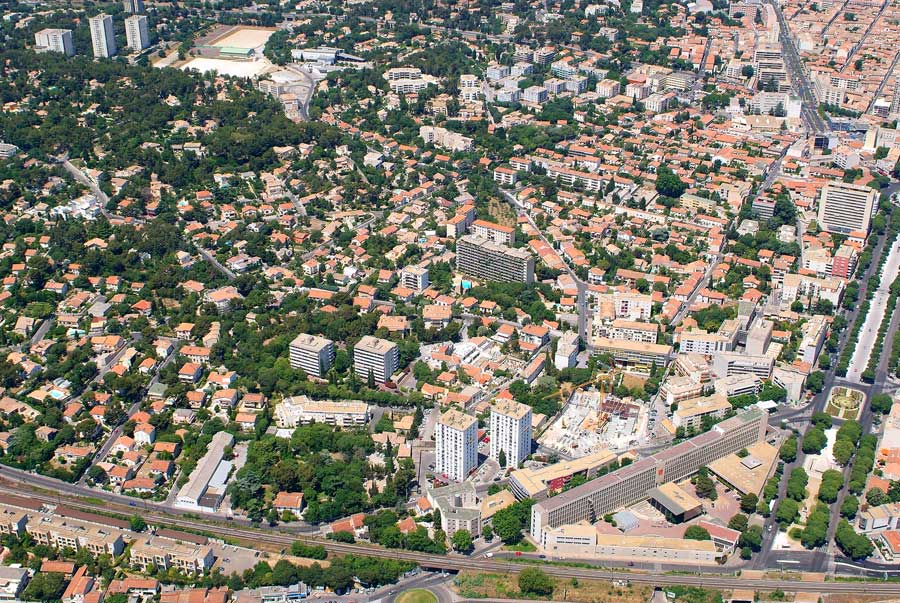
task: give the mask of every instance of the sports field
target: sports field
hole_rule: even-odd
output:
[[[241,27],[237,27],[224,36],[216,40],[211,45],[221,48],[226,47],[236,48],[255,49],[264,46],[269,38],[276,30],[272,29]]]

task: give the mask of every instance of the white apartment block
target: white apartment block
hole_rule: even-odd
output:
[[[506,467],[514,468],[519,466],[531,452],[532,426],[532,411],[529,406],[510,400],[500,400],[491,408],[490,427],[490,457],[498,461],[502,450],[506,459]]]
[[[616,318],[622,318],[633,321],[640,320],[649,320],[651,316],[653,303],[652,296],[643,294],[614,294],[614,300],[615,314]]]
[[[509,227],[483,220],[477,220],[472,223],[471,232],[473,235],[487,239],[501,245],[512,246],[515,244],[515,230]]]
[[[399,367],[399,348],[394,342],[365,335],[354,347],[354,372],[362,379],[366,381],[371,373],[375,382],[383,384],[390,380],[392,375]]]
[[[320,423],[340,427],[358,427],[366,425],[370,419],[369,406],[363,401],[350,401],[312,400],[305,396],[301,395],[286,398],[275,407],[275,421],[279,428],[291,429],[301,425]]]
[[[843,234],[848,234],[855,231],[868,232],[878,192],[870,187],[834,181],[828,183],[821,191],[818,213],[818,223],[820,227],[829,232]]]
[[[421,291],[428,288],[430,284],[429,273],[428,269],[417,265],[412,265],[404,268],[400,274],[400,284],[405,287],[415,291]]]
[[[436,425],[435,434],[435,474],[446,476],[448,479],[461,482],[477,467],[477,421],[475,417],[451,409],[441,416]]]
[[[441,127],[429,126],[421,126],[419,133],[420,136],[426,144],[433,144],[438,147],[455,152],[463,152],[472,150],[474,147],[473,139]]]
[[[334,344],[330,339],[308,334],[299,334],[289,345],[289,355],[291,367],[297,369],[303,369],[308,375],[319,378],[324,378],[333,363],[335,355]]]
[[[129,48],[135,51],[142,51],[150,46],[149,21],[145,15],[139,15],[135,14],[130,16],[125,19],[125,26],[127,43]]]
[[[72,31],[67,29],[44,29],[35,33],[35,52],[58,52],[72,57],[75,53]]]
[[[114,31],[113,20],[112,16],[102,13],[89,19],[89,23],[91,34],[93,53],[95,58],[109,58],[117,55],[117,48]]]

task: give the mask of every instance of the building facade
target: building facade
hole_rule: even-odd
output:
[[[89,23],[91,34],[93,53],[95,58],[109,58],[117,55],[117,48],[113,25],[113,20],[112,16],[102,13],[89,19]]]
[[[291,367],[297,369],[303,369],[308,375],[319,378],[324,378],[333,364],[335,353],[333,342],[326,338],[308,334],[299,334],[291,343],[289,347],[289,355]]]
[[[435,472],[440,475],[445,475],[448,479],[461,482],[477,467],[477,421],[475,417],[451,409],[442,415],[436,424],[435,435]]]
[[[491,408],[490,427],[490,457],[499,461],[501,450],[506,460],[506,467],[518,467],[531,452],[532,428],[532,409],[526,405],[510,400],[500,400]]]
[[[390,381],[392,375],[399,367],[399,349],[397,345],[390,341],[370,336],[364,336],[354,347],[354,371],[362,379],[367,380],[371,374],[374,379],[375,383],[385,383]]]
[[[457,244],[457,252],[456,261],[458,270],[475,277],[490,281],[515,282],[530,284],[534,282],[534,257],[525,250],[506,247],[495,243],[487,239],[473,235],[468,235],[460,238]]]

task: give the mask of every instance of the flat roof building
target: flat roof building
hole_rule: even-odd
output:
[[[205,454],[198,462],[187,483],[182,487],[177,496],[176,505],[184,507],[214,511],[218,508],[224,495],[224,488],[217,488],[219,481],[224,485],[227,474],[220,480],[215,479],[223,461],[225,453],[225,449],[233,444],[234,438],[229,432],[221,431],[214,434]],[[230,471],[230,462],[225,468]]]
[[[303,369],[308,375],[319,378],[324,378],[333,364],[335,353],[333,342],[329,339],[309,334],[299,334],[289,345],[289,355],[291,367],[297,369]]]
[[[538,502],[532,507],[531,535],[539,540],[545,527],[554,527],[586,521],[595,522],[605,514],[646,499],[649,491],[657,486],[686,478],[713,461],[765,439],[767,415],[757,408],[753,408],[713,426],[709,431],[551,498]]]
[[[361,379],[367,380],[371,374],[376,384],[382,384],[388,382],[399,367],[399,347],[391,341],[370,336],[364,336],[354,347],[354,370]]]
[[[580,475],[590,480],[596,476],[601,470],[614,462],[617,456],[607,449],[603,449],[594,453],[581,457],[548,465],[535,469],[526,468],[513,471],[510,475],[509,482],[511,490],[519,500],[530,498],[536,500],[542,500],[561,490],[575,475]]]
[[[72,31],[67,29],[44,29],[35,33],[35,52],[58,52],[70,56],[74,56],[75,51]]]
[[[501,452],[505,458],[505,462],[501,466],[516,468],[531,454],[532,427],[532,410],[529,406],[510,400],[499,400],[491,407],[490,426],[490,457],[499,461]]]
[[[446,476],[450,480],[463,482],[477,466],[477,419],[473,416],[451,409],[442,415],[436,424],[435,435],[435,473]]]
[[[275,423],[282,428],[294,428],[300,425],[319,423],[340,427],[357,427],[366,425],[370,417],[368,404],[361,401],[347,401],[313,400],[303,395],[286,398],[275,407]]]
[[[488,281],[515,282],[530,284],[534,282],[534,258],[530,253],[522,249],[512,248],[497,244],[490,240],[473,235],[467,235],[460,238],[457,243],[456,259],[457,269],[462,272]]]
[[[854,231],[868,232],[878,193],[874,188],[836,181],[830,181],[822,188],[819,201],[818,218],[818,223],[820,227],[829,232],[843,234],[848,234]]]

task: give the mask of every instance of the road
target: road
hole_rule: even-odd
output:
[[[772,515],[764,524],[762,549],[753,563],[757,569],[772,568],[792,569],[797,565],[808,571],[825,571],[833,557],[823,550],[807,551],[783,551],[772,548],[779,526]],[[824,411],[831,388],[835,386],[846,385],[862,390],[867,396],[885,390],[888,375],[884,367],[887,358],[885,354],[885,358],[876,374],[875,384],[863,385],[842,380],[836,377],[834,371],[835,361],[830,369],[826,371],[823,390],[813,398],[812,402],[805,408],[776,413],[775,419],[782,419],[790,423],[802,434],[808,419],[814,412]],[[855,277],[861,285],[860,297],[865,297],[869,277],[879,269],[881,255],[885,253],[886,237],[882,236],[876,246],[872,261],[864,274]],[[848,326],[841,335],[838,350],[831,356],[837,359],[848,341],[851,326],[857,318],[861,306],[858,304],[845,314]],[[787,476],[793,468],[802,467],[807,456],[798,446],[797,459],[792,463],[785,463],[783,475]],[[868,433],[871,422],[871,414],[867,409],[861,418],[864,433]],[[839,517],[839,509],[847,490],[843,490],[838,500],[831,507],[833,517]],[[778,501],[786,497],[787,479],[781,479],[779,485]],[[832,521],[829,527],[828,542],[832,541],[838,521]],[[896,320],[885,337],[891,338],[897,327]],[[860,566],[841,558],[838,562],[854,566]]]
[[[890,4],[890,0],[884,0],[884,1],[878,14],[872,19],[861,38],[858,41],[852,48],[840,70],[842,74],[853,59],[855,55],[865,42],[872,30],[876,22],[880,20],[889,4]]]
[[[790,30],[778,3],[770,0],[779,22],[780,30],[779,40],[782,47],[785,65],[794,90],[802,100],[801,118],[806,127],[814,133],[820,133],[829,129],[826,124],[818,113],[818,100],[815,96],[814,91],[808,79],[798,52],[790,35]]]
[[[237,275],[220,263],[212,254],[195,243],[195,247],[202,258],[209,263],[219,272],[230,280],[234,280]]]
[[[564,269],[576,285],[578,293],[577,298],[578,329],[579,337],[588,350],[593,346],[588,329],[590,317],[589,299],[587,294],[588,284],[581,280],[571,267],[563,260]],[[540,240],[551,248],[556,249],[554,245],[546,238],[541,230],[532,219],[531,215],[522,208],[513,194],[501,188],[501,194],[510,204],[518,216],[525,217],[529,224],[538,234]]]
[[[847,374],[847,380],[854,383],[862,383],[862,373],[866,370],[877,336],[878,330],[887,311],[893,311],[893,308],[886,308],[890,295],[890,288],[900,272],[900,237],[891,246],[888,257],[884,264],[879,285],[871,300],[867,317],[866,323],[860,332],[856,346]]]

